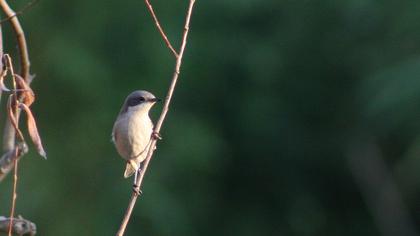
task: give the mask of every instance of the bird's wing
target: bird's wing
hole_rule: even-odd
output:
[[[112,141],[115,145],[116,144],[118,137],[118,132],[116,132],[115,127],[112,131],[111,136],[111,143]]]

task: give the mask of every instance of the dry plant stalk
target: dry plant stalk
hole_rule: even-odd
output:
[[[21,25],[15,13],[8,4],[5,0],[0,0],[0,6],[3,11],[10,20],[9,21],[15,33],[17,40],[20,58],[20,62],[21,70],[20,75],[25,81],[28,86],[29,86],[32,80],[32,76],[30,74],[30,66],[29,57],[25,35]],[[0,183],[13,168],[14,149],[16,149],[15,134],[15,128],[9,119],[6,119],[3,134],[3,155],[0,160]],[[24,145],[17,145],[23,147],[23,149],[19,149],[18,152],[19,154],[17,158],[21,158],[25,154],[27,153],[27,147]],[[3,48],[1,44],[1,57],[3,60]],[[7,72],[3,74],[4,70],[2,73],[2,81],[5,77]],[[18,118],[20,113],[18,111]],[[1,91],[7,91],[6,89]],[[20,100],[20,96],[18,93],[19,98]],[[2,34],[0,36],[2,39]]]
[[[16,193],[18,172],[18,161],[28,150],[24,137],[19,127],[19,121],[21,110],[25,111],[27,116],[27,124],[30,137],[32,141],[35,145],[39,154],[45,158],[46,154],[43,148],[34,117],[30,108],[35,99],[35,95],[30,87],[30,84],[33,78],[30,74],[30,66],[29,57],[25,35],[23,30],[17,17],[23,10],[17,13],[13,11],[5,0],[0,0],[0,6],[7,18],[0,22],[0,63],[1,67],[0,80],[0,96],[5,92],[11,92],[7,105],[7,117],[3,133],[3,145],[4,153],[0,160],[0,181],[2,181],[9,172],[14,168],[13,189],[12,201],[10,213],[10,218],[0,217],[2,219],[7,219],[0,222],[3,226],[8,221],[8,235],[10,236],[14,233],[22,234],[20,231],[24,229],[23,225],[26,221],[15,219],[19,222],[14,222],[14,217],[17,194]],[[12,61],[8,54],[3,54],[3,39],[1,31],[1,24],[5,21],[10,21],[13,30],[16,36],[19,51],[20,63],[20,75],[14,72]],[[12,80],[13,89],[9,89],[5,86],[4,81],[9,73]],[[37,1],[34,0],[25,7],[25,9]],[[32,230],[29,234],[34,235],[36,231]],[[32,227],[35,230],[35,225],[30,222]]]
[[[14,151],[12,158],[14,167],[13,190],[12,201],[10,213],[9,236],[12,236],[13,220],[17,195],[16,191],[17,183],[17,177],[19,154],[19,143],[26,145],[25,139],[19,127],[19,117],[20,109],[22,109],[26,112],[28,129],[30,136],[40,155],[46,158],[46,154],[42,145],[42,142],[39,135],[35,120],[29,107],[35,101],[35,96],[32,90],[22,77],[14,73],[13,65],[9,55],[5,54],[4,56],[5,72],[1,75],[6,76],[10,70],[12,80],[13,88],[9,97],[7,106],[8,118],[14,129],[14,133],[20,141],[18,143],[14,137],[15,143]],[[5,90],[3,91],[11,91],[4,86]],[[4,77],[0,80],[4,81]]]
[[[172,45],[166,36],[163,30],[160,26],[158,19],[155,14],[152,6],[148,0],[144,0],[147,6],[163,39],[168,47],[175,56],[176,58],[176,62],[170,86],[168,90],[167,96],[166,96],[161,114],[154,128],[154,133],[159,134],[163,123],[166,117],[179,75],[183,56],[187,41],[187,38],[189,30],[190,20],[194,5],[195,0],[190,0],[187,12],[186,17],[182,39],[181,47],[178,53],[173,49]],[[147,170],[150,161],[154,152],[156,145],[157,139],[153,138],[149,147],[146,159],[143,163],[143,168],[141,172],[137,177],[136,182],[138,186],[138,191],[133,191],[128,206],[121,224],[116,236],[123,236],[137,199],[139,195],[137,192],[141,192],[141,188],[144,176]]]

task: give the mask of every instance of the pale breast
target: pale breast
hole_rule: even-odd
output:
[[[118,152],[124,159],[128,160],[135,159],[139,162],[143,161],[147,154],[147,148],[150,142],[151,132],[152,134],[153,125],[148,116],[131,115],[127,114],[127,115],[119,118],[114,127],[113,133],[115,145]]]
[[[153,126],[148,116],[143,119],[138,119],[132,118],[129,123],[128,133],[129,141],[132,147],[132,151],[129,159],[137,159],[140,163],[145,159],[148,151],[147,148],[150,143]]]

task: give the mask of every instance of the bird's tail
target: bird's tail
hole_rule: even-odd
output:
[[[133,160],[129,160],[128,162],[127,160],[126,168],[124,173],[124,177],[127,178],[133,175],[139,168],[139,164],[137,163]]]

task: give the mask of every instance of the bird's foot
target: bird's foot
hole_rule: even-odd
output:
[[[153,139],[158,140],[162,140],[162,135],[161,137],[160,133],[153,131],[151,136],[152,136]]]
[[[140,190],[140,187],[138,185],[134,184],[133,187],[133,191],[136,196],[140,196],[142,194],[142,190]]]

